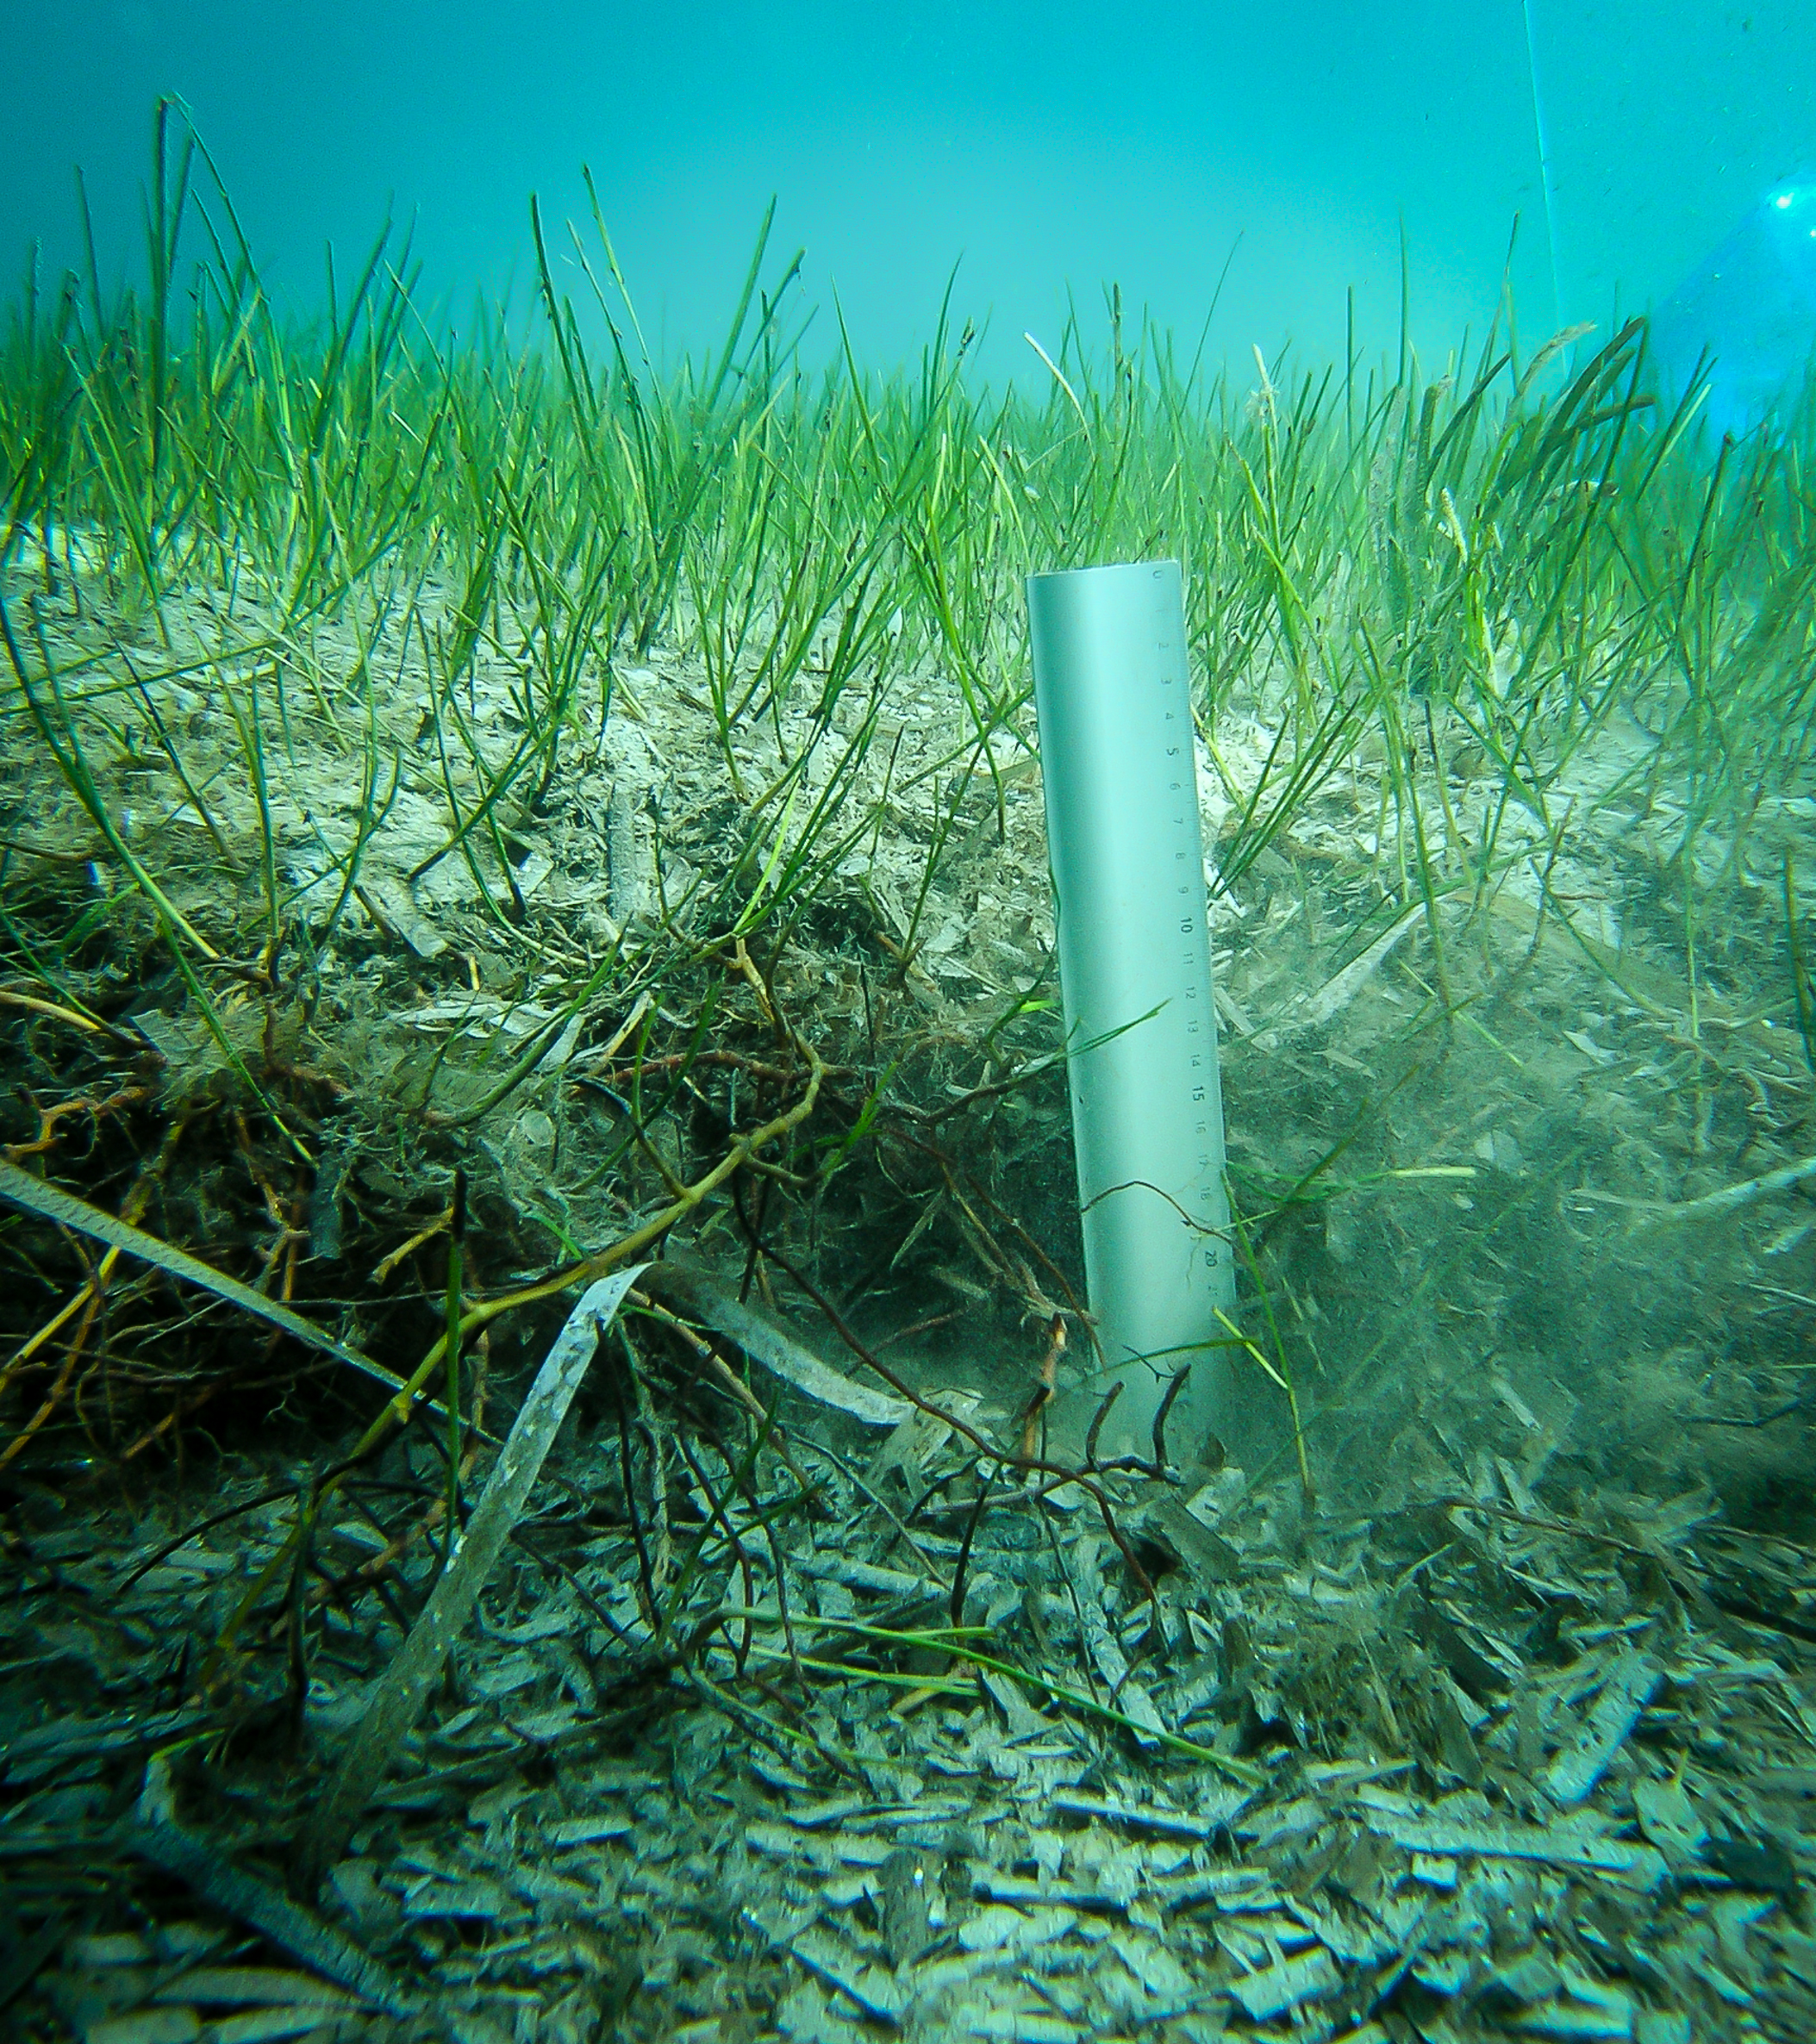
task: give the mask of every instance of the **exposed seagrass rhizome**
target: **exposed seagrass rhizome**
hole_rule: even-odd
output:
[[[0,2032],[33,2044],[668,2044],[1504,2043],[1801,2044],[1816,2034],[1816,49],[1807,0],[1501,0],[1088,9],[1078,0],[674,6],[295,9],[13,9],[0,139]]]

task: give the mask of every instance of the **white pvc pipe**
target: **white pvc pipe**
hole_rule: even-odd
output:
[[[1191,1375],[1168,1417],[1168,1459],[1186,1465],[1219,1422],[1224,1371],[1217,1359],[1235,1291],[1224,1171],[1224,1136],[1180,568],[1172,562],[1092,568],[1030,576],[1027,597],[1089,1297],[1101,1355],[1081,1344],[1049,1415],[1059,1443],[1075,1449],[1112,1383],[1123,1384],[1100,1437],[1099,1454],[1151,1453],[1153,1420],[1173,1376],[1188,1366]]]

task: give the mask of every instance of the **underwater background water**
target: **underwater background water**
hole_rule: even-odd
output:
[[[1688,354],[1740,326],[1733,351],[1776,358],[1816,318],[1816,241],[1754,252],[1736,293],[1707,287],[1715,254],[1769,198],[1816,159],[1816,33],[1803,0],[1713,6],[1652,0],[1496,0],[1462,11],[1432,0],[1292,0],[1275,8],[935,1],[875,10],[819,0],[761,5],[696,0],[660,9],[564,4],[346,7],[84,2],[18,11],[8,31],[14,92],[0,150],[0,261],[16,276],[37,242],[52,276],[83,254],[72,166],[84,170],[104,276],[130,265],[152,101],[179,95],[215,157],[268,279],[310,309],[321,299],[325,242],[344,271],[359,260],[387,214],[412,223],[427,292],[457,310],[476,292],[529,298],[528,192],[556,219],[585,208],[578,170],[589,165],[651,340],[670,356],[717,336],[764,205],[777,198],[777,241],[805,248],[808,296],[821,306],[807,354],[835,348],[834,290],[861,358],[879,368],[918,354],[954,265],[953,314],[985,329],[973,361],[995,379],[1037,371],[1023,331],[1056,346],[1071,301],[1096,326],[1108,284],[1192,347],[1217,361],[1295,344],[1304,359],[1341,358],[1348,320],[1371,355],[1397,340],[1404,246],[1413,337],[1432,359],[1484,326],[1499,300],[1516,215],[1511,284],[1527,333],[1657,305],[1701,276],[1673,346]]]

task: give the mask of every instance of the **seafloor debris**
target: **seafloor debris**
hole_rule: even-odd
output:
[[[790,1407],[738,1487],[708,1477],[704,1433],[672,1460],[662,1528],[648,1515],[654,1463],[608,1418],[559,1450],[424,1723],[408,1736],[319,1894],[282,1895],[321,1784],[357,1730],[398,1634],[334,1561],[330,1624],[301,1698],[258,1700],[196,1661],[286,1539],[276,1470],[249,1468],[233,1532],[107,1524],[14,1530],[21,1588],[4,1616],[8,1736],[0,1868],[27,1935],[0,1957],[0,1983],[22,2037],[72,2029],[94,2044],[433,2035],[472,2039],[1211,2038],[1223,2034],[1372,2040],[1805,2038],[1816,2021],[1816,1945],[1805,1920],[1816,1768],[1811,1611],[1802,1551],[1641,1497],[1538,1500],[1520,1482],[1423,1483],[1396,1509],[1351,1518],[1296,1515],[1231,1468],[1187,1485],[1126,1469],[1069,1483],[1009,1472],[975,1447],[1019,1418],[979,1405],[881,1451],[824,1404]],[[408,1438],[315,1531],[322,1555],[388,1544],[399,1615],[435,1575],[429,1544],[384,1534],[375,1507],[434,1466]]]

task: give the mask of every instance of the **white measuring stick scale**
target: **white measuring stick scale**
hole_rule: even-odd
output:
[[[1186,1463],[1218,1420],[1224,1374],[1217,1360],[1229,1333],[1216,1317],[1234,1303],[1222,1114],[1180,567],[1173,562],[1074,570],[1030,577],[1027,592],[1087,1279],[1100,1355],[1081,1347],[1049,1416],[1061,1444],[1076,1445],[1112,1382],[1124,1385],[1100,1437],[1099,1454],[1151,1453],[1153,1420],[1174,1374],[1188,1365],[1192,1375],[1168,1418],[1169,1459]]]

